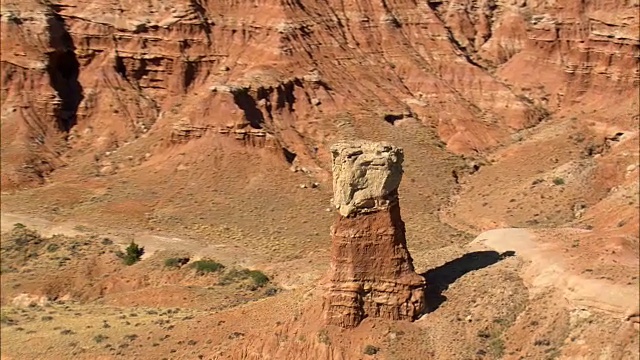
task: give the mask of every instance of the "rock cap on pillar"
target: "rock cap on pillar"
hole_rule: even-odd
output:
[[[333,182],[334,195],[333,204],[342,216],[347,217],[354,214],[372,212],[388,208],[398,201],[397,190],[400,184],[403,172],[402,167],[404,156],[402,149],[386,142],[375,142],[359,140],[348,142],[340,142],[331,146]]]

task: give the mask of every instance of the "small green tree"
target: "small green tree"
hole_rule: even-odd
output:
[[[124,264],[128,266],[137,263],[141,258],[144,253],[144,247],[141,247],[133,241],[132,241],[128,247],[126,248],[126,252],[123,257],[123,260]]]

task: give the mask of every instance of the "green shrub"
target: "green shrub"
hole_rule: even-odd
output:
[[[165,267],[181,267],[189,262],[190,259],[186,257],[181,257],[183,258],[169,258],[165,259],[164,263]]]
[[[13,229],[24,229],[27,227],[24,224],[20,223],[15,223],[13,227],[15,228]]]
[[[270,287],[264,292],[265,296],[275,296],[277,294],[278,290],[278,289],[274,287]]]
[[[144,253],[144,247],[139,247],[139,245],[132,241],[128,247],[127,246],[126,251],[122,256],[124,264],[128,266],[137,263],[141,258]]]
[[[256,286],[261,287],[268,283],[269,282],[269,278],[262,272],[258,270],[249,270],[248,275],[253,281]]]
[[[318,342],[328,345],[332,344],[327,330],[325,329],[321,329],[318,333]]]
[[[10,324],[12,321],[6,314],[2,313],[0,313],[0,323],[5,324]]]
[[[254,285],[258,287],[261,287],[267,284],[270,280],[264,273],[258,270],[240,269],[232,269],[222,278],[221,283],[222,285],[229,284],[233,282],[247,279],[251,279]]]
[[[94,336],[93,340],[97,343],[99,343],[103,342],[103,341],[108,339],[110,337],[101,334],[97,334],[99,335]]]
[[[371,345],[367,345],[364,349],[363,353],[366,355],[374,355],[378,353],[379,352],[379,348],[375,346]]]
[[[564,185],[565,183],[564,179],[559,177],[557,177],[553,179],[553,183],[556,185]]]
[[[21,224],[18,224],[23,226],[21,227],[15,225],[10,235],[10,239],[15,245],[19,247],[23,247],[29,245],[37,245],[42,243],[43,239],[37,231],[29,229],[25,227]]]
[[[124,340],[133,341],[137,339],[138,337],[138,335],[136,334],[128,334],[123,337]]]
[[[79,232],[91,232],[91,229],[86,226],[82,225],[75,225],[73,229]]]
[[[48,252],[54,252],[58,250],[59,249],[59,245],[54,243],[49,243],[51,244],[47,245],[47,248],[46,248]]]
[[[495,357],[500,358],[503,356],[504,352],[504,343],[502,339],[500,338],[493,338],[489,343],[489,347],[491,352]]]
[[[246,276],[243,270],[234,269],[229,270],[225,275],[224,275],[220,281],[220,285],[226,285],[234,282],[239,280],[240,279],[246,278]],[[245,269],[244,269],[245,272],[247,270]]]
[[[196,270],[196,273],[201,275],[207,273],[215,272],[224,269],[223,265],[215,261],[211,260],[200,260],[192,263],[190,267]]]

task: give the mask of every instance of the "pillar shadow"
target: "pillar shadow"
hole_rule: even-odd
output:
[[[427,285],[426,290],[426,301],[427,307],[425,312],[428,313],[435,311],[443,303],[448,299],[442,293],[453,283],[461,277],[469,272],[485,268],[498,262],[508,257],[516,255],[514,251],[508,251],[501,253],[494,251],[477,251],[468,253],[457,259],[448,262],[438,267],[429,270],[421,274],[426,280]]]

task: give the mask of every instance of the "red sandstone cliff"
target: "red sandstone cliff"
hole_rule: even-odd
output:
[[[45,2],[3,0],[2,5],[2,184],[7,187],[41,183],[53,170],[71,162],[86,161],[141,137],[149,137],[148,151],[161,151],[174,138],[219,137],[242,145],[284,147],[302,164],[311,168],[330,160],[325,146],[337,136],[357,135],[361,118],[372,118],[399,124],[407,119],[435,127],[450,149],[457,152],[479,151],[506,141],[512,131],[536,124],[551,112],[589,111],[591,116],[632,126],[637,104],[638,76],[638,3],[606,2],[504,2],[432,1],[422,4],[404,1],[362,2],[295,2],[273,3],[190,1],[167,3],[163,1]],[[196,130],[184,132],[184,123]]]

